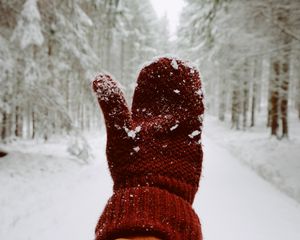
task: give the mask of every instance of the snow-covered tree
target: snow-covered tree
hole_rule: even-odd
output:
[[[268,124],[271,128],[271,134],[280,137],[288,136],[288,103],[293,95],[289,95],[289,87],[296,79],[290,78],[293,74],[291,66],[291,53],[299,56],[296,46],[299,42],[299,4],[295,1],[290,0],[280,1],[209,1],[203,0],[199,1],[187,0],[181,18],[178,34],[178,49],[184,57],[191,58],[201,67],[203,78],[206,83],[207,103],[210,112],[218,115],[220,120],[224,120],[230,112],[232,127],[245,129],[249,126],[254,126],[257,112],[261,110],[268,115]]]
[[[36,45],[40,46],[44,42],[44,38],[42,32],[40,24],[41,18],[37,5],[37,0],[27,0],[24,5],[22,10],[16,27],[13,33],[11,40],[15,40],[20,41],[20,45],[22,49],[23,49],[31,45]]]
[[[42,138],[47,139],[53,135],[69,133],[78,136],[81,130],[89,130],[99,125],[99,113],[95,109],[96,105],[90,89],[90,79],[99,71],[105,71],[112,72],[121,82],[130,95],[139,65],[156,55],[167,45],[168,37],[162,40],[160,38],[166,31],[166,26],[157,17],[149,1],[138,1],[112,0],[108,1],[96,0],[73,0],[63,1],[55,0],[51,1],[43,0],[0,0],[0,27],[1,31],[0,42],[0,61],[1,65],[0,82],[2,90],[0,94],[0,131],[2,140],[12,139],[16,137],[31,138]]]

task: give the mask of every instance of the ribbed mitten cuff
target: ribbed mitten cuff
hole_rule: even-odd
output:
[[[115,192],[113,196],[109,200],[99,221],[96,228],[96,240],[113,240],[117,238],[133,236],[139,235],[144,236],[154,236],[164,240],[202,240],[201,226],[198,218],[191,205],[181,197],[155,187],[137,187],[121,189]]]

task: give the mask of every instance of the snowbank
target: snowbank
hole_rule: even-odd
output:
[[[260,176],[294,199],[300,202],[300,163],[299,159],[300,153],[300,124],[296,116],[291,116],[290,125],[291,132],[289,139],[279,140],[270,137],[269,129],[265,128],[263,121],[260,120],[261,124],[247,131],[240,130],[240,131],[231,130],[229,124],[225,123],[221,123],[215,118],[211,116],[207,116],[204,125],[207,130],[207,135],[213,139],[218,143],[228,149],[240,160],[255,171]]]
[[[68,151],[68,140],[63,138],[59,139],[53,139],[49,142],[45,143],[33,141],[24,141],[12,144],[8,146],[0,146],[3,149],[10,153],[6,156],[0,159],[0,183],[1,187],[0,202],[0,239],[11,240],[38,239],[51,240],[56,239],[60,240],[65,239],[93,239],[95,226],[103,208],[112,191],[112,186],[111,179],[108,173],[104,155],[105,139],[104,133],[98,133],[97,136],[90,136],[89,141],[95,159],[89,161],[88,163],[72,156]]]

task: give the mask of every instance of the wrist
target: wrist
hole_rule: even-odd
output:
[[[183,240],[202,239],[200,224],[199,220],[190,203],[182,198],[165,190],[155,187],[135,187],[116,190],[105,208],[96,228],[96,240],[114,240],[121,237],[138,235],[143,236],[154,236],[159,239],[174,240]]]

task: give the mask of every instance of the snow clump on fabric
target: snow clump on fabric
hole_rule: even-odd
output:
[[[171,64],[172,67],[176,70],[178,70],[178,65],[176,59],[172,59]]]

